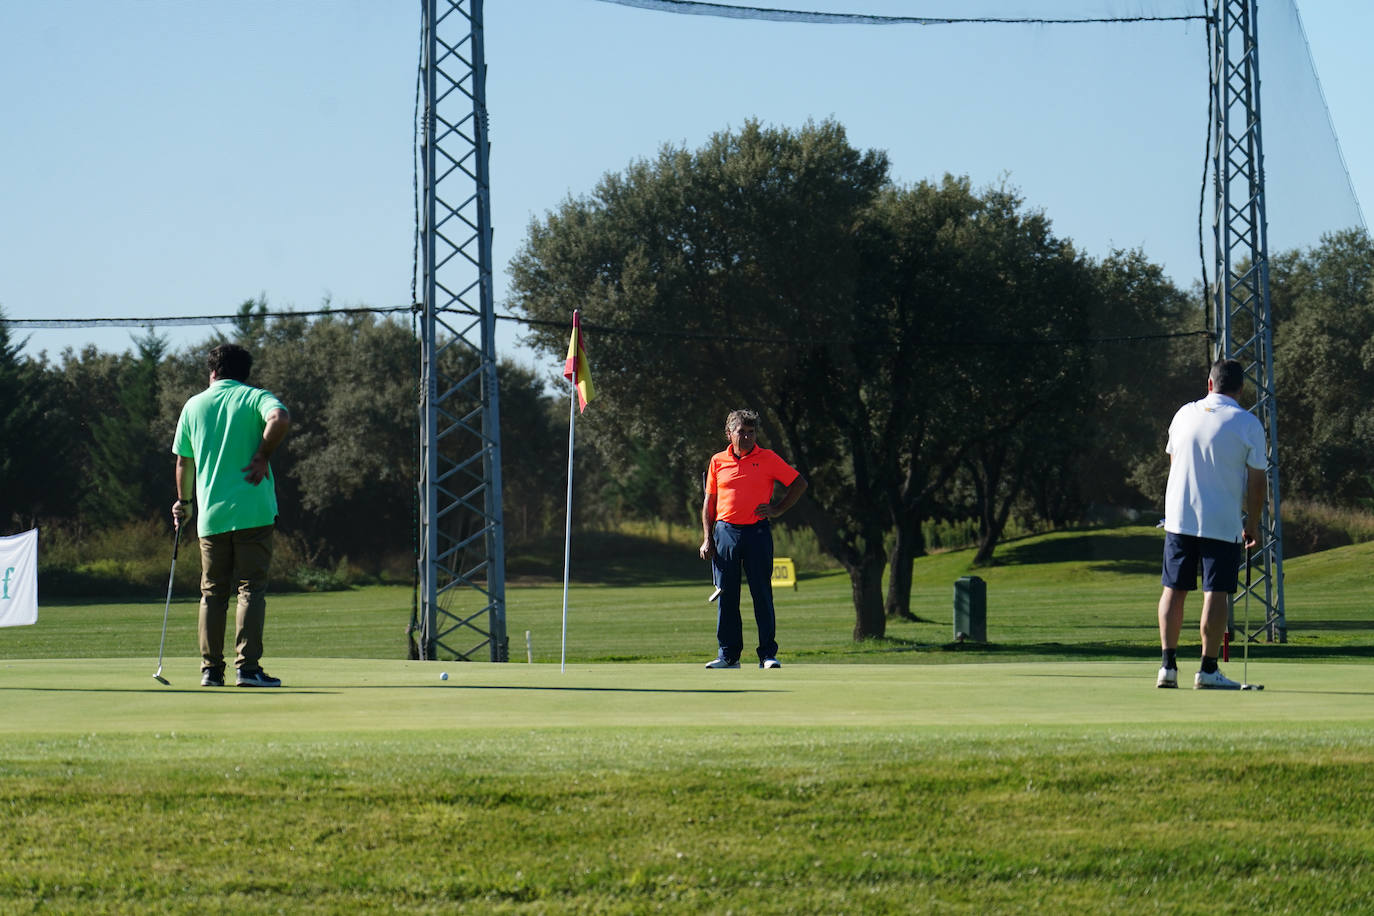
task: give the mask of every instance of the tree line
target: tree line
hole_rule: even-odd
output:
[[[586,422],[606,466],[627,477],[652,466],[663,499],[686,503],[708,453],[723,445],[721,421],[729,407],[751,406],[765,418],[762,439],[800,469],[813,484],[793,515],[851,575],[857,639],[883,636],[887,617],[910,615],[911,561],[923,552],[922,523],[933,518],[975,519],[978,532],[977,562],[989,563],[1011,517],[1059,525],[1083,519],[1097,506],[1160,507],[1165,476],[1164,431],[1179,403],[1202,395],[1210,349],[1201,292],[1183,293],[1139,250],[1091,259],[1055,233],[1048,217],[1003,185],[978,190],[960,176],[902,187],[891,179],[885,154],[853,148],[840,125],[829,121],[793,130],[749,123],[694,150],[667,146],[533,222],[511,269],[517,310],[543,323],[556,323],[581,308],[603,405]],[[1276,345],[1293,359],[1283,376],[1300,408],[1283,437],[1304,469],[1286,479],[1330,498],[1354,498],[1374,428],[1366,399],[1329,409],[1312,381],[1369,386],[1370,335],[1344,311],[1370,308],[1368,236],[1349,232],[1330,237],[1315,252],[1282,256],[1273,264],[1275,314],[1288,322]],[[550,354],[558,352],[559,334],[541,323],[533,336]]]
[[[0,424],[0,467],[5,483],[0,496],[0,534],[38,525],[59,526],[78,533],[168,516],[173,488],[171,441],[182,404],[208,384],[207,350],[226,339],[247,347],[255,358],[250,383],[276,392],[293,414],[293,433],[271,461],[283,514],[279,527],[307,561],[327,567],[343,557],[367,572],[412,568],[416,530],[417,431],[419,351],[409,323],[365,313],[306,318],[289,313],[270,313],[264,300],[243,302],[233,332],[173,352],[152,329],[134,339],[134,346],[122,353],[65,349],[56,360],[22,358],[6,327],[0,324],[0,396],[15,406]],[[507,525],[518,535],[555,528],[562,517],[560,435],[543,379],[531,369],[504,362],[498,370],[505,433],[517,446],[505,455]],[[444,358],[455,363],[471,357],[452,347]],[[464,374],[462,365],[445,366],[451,374]]]
[[[786,520],[806,527],[852,578],[857,639],[882,636],[887,618],[910,615],[911,562],[925,551],[923,524],[932,520],[976,522],[979,562],[991,562],[1009,524],[1063,526],[1121,507],[1158,512],[1165,478],[1164,430],[1178,404],[1201,395],[1210,351],[1201,293],[1181,291],[1139,250],[1088,258],[1010,187],[975,188],[962,176],[899,186],[883,152],[855,150],[838,124],[825,122],[793,130],[750,123],[692,150],[668,146],[532,222],[511,268],[514,310],[530,322],[529,342],[560,363],[572,309],[582,308],[598,397],[579,423],[577,526],[641,517],[695,526],[704,464],[724,443],[723,418],[731,407],[752,406],[763,415],[762,439],[808,476],[812,490]],[[275,391],[292,410],[293,435],[272,462],[284,508],[282,530],[322,563],[346,556],[359,566],[408,563],[416,535],[418,345],[407,321],[362,314],[306,316],[270,312],[261,299],[244,302],[230,336],[256,356],[252,382]],[[92,347],[34,359],[0,323],[0,534],[42,523],[81,533],[166,515],[171,493],[171,437],[182,402],[207,384],[204,354],[222,335],[175,352],[151,329],[120,354]],[[1366,458],[1374,441],[1374,252],[1367,232],[1328,235],[1317,248],[1271,257],[1284,492],[1357,506],[1373,494]],[[500,364],[506,540],[517,545],[562,531],[567,401],[549,371]],[[472,358],[450,347],[444,359]]]

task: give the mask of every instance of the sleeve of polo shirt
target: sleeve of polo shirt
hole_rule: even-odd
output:
[[[194,457],[194,452],[190,440],[189,431],[187,427],[185,411],[183,411],[179,417],[172,445],[172,453],[180,457],[189,458]]]
[[[1248,438],[1249,453],[1246,460],[1248,467],[1260,470],[1266,470],[1268,465],[1265,433],[1261,422],[1255,417],[1255,422],[1248,424]]]
[[[260,393],[258,407],[261,418],[266,421],[274,410],[280,410],[289,415],[289,412],[285,406],[274,394],[264,389]]]
[[[1176,412],[1169,426],[1165,449],[1166,453],[1172,455],[1174,452],[1174,433],[1183,411],[1187,410],[1189,405],[1185,405]]]
[[[783,459],[776,452],[772,452],[775,464],[771,471],[773,477],[785,487],[789,486],[800,476],[798,471],[792,467]]]

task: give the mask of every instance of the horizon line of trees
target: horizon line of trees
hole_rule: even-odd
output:
[[[1202,395],[1210,355],[1200,291],[1182,292],[1139,250],[1091,258],[1054,232],[1050,218],[1004,185],[977,189],[963,176],[902,186],[891,181],[885,154],[854,149],[834,121],[783,130],[749,123],[694,150],[667,147],[533,222],[511,268],[514,309],[532,321],[527,341],[551,357],[547,374],[505,361],[500,368],[507,543],[531,542],[562,529],[567,409],[557,382],[571,311],[582,308],[598,397],[579,423],[577,525],[627,517],[698,525],[701,468],[724,445],[723,418],[732,407],[752,406],[763,414],[763,441],[809,477],[812,490],[783,522],[805,526],[852,578],[856,640],[882,636],[887,618],[910,615],[911,562],[925,552],[921,528],[926,521],[976,521],[979,562],[991,562],[1008,524],[1063,527],[1108,506],[1146,510],[1162,505],[1167,424],[1179,404]],[[282,529],[324,562],[414,553],[419,347],[407,323],[366,314],[306,316],[269,312],[261,298],[244,302],[231,336],[256,357],[251,382],[275,391],[293,412],[293,434],[273,462],[283,509]],[[221,337],[175,351],[151,329],[123,353],[67,349],[54,361],[29,359],[0,323],[0,535],[42,522],[80,533],[166,515],[171,499],[171,436],[182,402],[206,384],[203,353]],[[1374,247],[1364,229],[1331,233],[1312,249],[1270,256],[1283,492],[1339,505],[1364,506],[1374,492],[1368,461],[1374,433]],[[463,375],[461,348],[449,348],[450,374]]]

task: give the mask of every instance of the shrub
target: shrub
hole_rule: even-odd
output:
[[[1374,541],[1374,513],[1366,508],[1343,508],[1315,501],[1300,499],[1288,499],[1283,502],[1283,536],[1285,556],[1293,557],[1351,544]]]
[[[48,526],[40,530],[39,563],[40,593],[47,595],[73,597],[162,597],[166,594],[174,537],[166,523],[153,520],[127,523],[94,532]],[[331,566],[322,565],[317,557],[305,555],[299,539],[280,532],[275,540],[269,590],[274,591],[330,591],[346,589],[367,579],[344,558]],[[178,549],[174,587],[175,594],[199,594],[201,565],[197,538],[184,535]]]

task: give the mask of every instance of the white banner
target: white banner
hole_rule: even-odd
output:
[[[8,537],[0,537],[0,627],[8,626],[31,625],[37,622],[38,587],[37,582],[37,564],[38,530],[33,529],[25,533]]]

